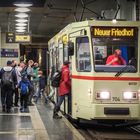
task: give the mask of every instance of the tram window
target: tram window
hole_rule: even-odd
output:
[[[90,52],[89,41],[88,37],[80,37],[76,39],[76,61],[77,71],[88,72],[92,71],[91,70],[91,59]]]
[[[128,65],[125,71],[123,72],[135,72],[137,71],[138,55],[138,42],[137,37],[129,38],[116,37],[118,38],[112,37],[99,37],[97,38],[92,38],[94,51],[94,57],[95,71],[98,72],[117,72],[127,65]],[[120,53],[118,65],[117,63],[112,64],[108,64],[107,61],[109,56],[113,56],[115,54],[115,50],[120,50],[121,53]],[[133,62],[133,65],[129,64],[130,60],[133,60],[131,59],[135,59],[135,65]],[[97,56],[98,53],[98,58]]]
[[[58,66],[59,65],[58,69],[60,70],[61,66],[62,68],[63,62],[63,44],[61,42],[59,45],[59,60],[58,64],[59,62]]]
[[[68,46],[64,46],[64,61],[68,60]]]
[[[56,51],[55,46],[52,51],[52,65],[56,65]]]
[[[49,58],[50,62],[50,66],[54,65],[53,64],[52,59],[52,49],[50,49],[50,60]]]

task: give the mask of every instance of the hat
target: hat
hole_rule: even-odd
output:
[[[8,60],[7,63],[7,65],[11,65],[12,63],[12,61]]]
[[[70,63],[67,59],[65,62],[64,60],[64,65],[66,65],[70,64]]]

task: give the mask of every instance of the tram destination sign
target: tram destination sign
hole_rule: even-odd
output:
[[[91,30],[93,37],[127,37],[131,38],[135,37],[137,32],[137,28],[135,27],[106,27],[100,26],[102,27],[95,26],[97,27],[92,27]]]
[[[6,43],[31,43],[31,35],[29,34],[17,34],[13,32],[10,32],[6,33]]]

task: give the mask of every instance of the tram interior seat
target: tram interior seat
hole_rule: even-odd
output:
[[[95,65],[106,65],[106,61],[107,57],[100,59],[95,59]]]

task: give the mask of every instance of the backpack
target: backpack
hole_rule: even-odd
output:
[[[14,71],[10,70],[12,71],[4,71],[4,74],[3,72],[1,80],[3,85],[4,86],[10,87],[11,86],[13,82],[12,73]]]
[[[58,72],[55,72],[51,79],[51,86],[55,87],[59,87],[61,78],[61,71],[56,71]]]
[[[28,85],[28,83],[26,82],[21,81],[20,86],[21,94],[23,95],[27,94],[29,90]]]

